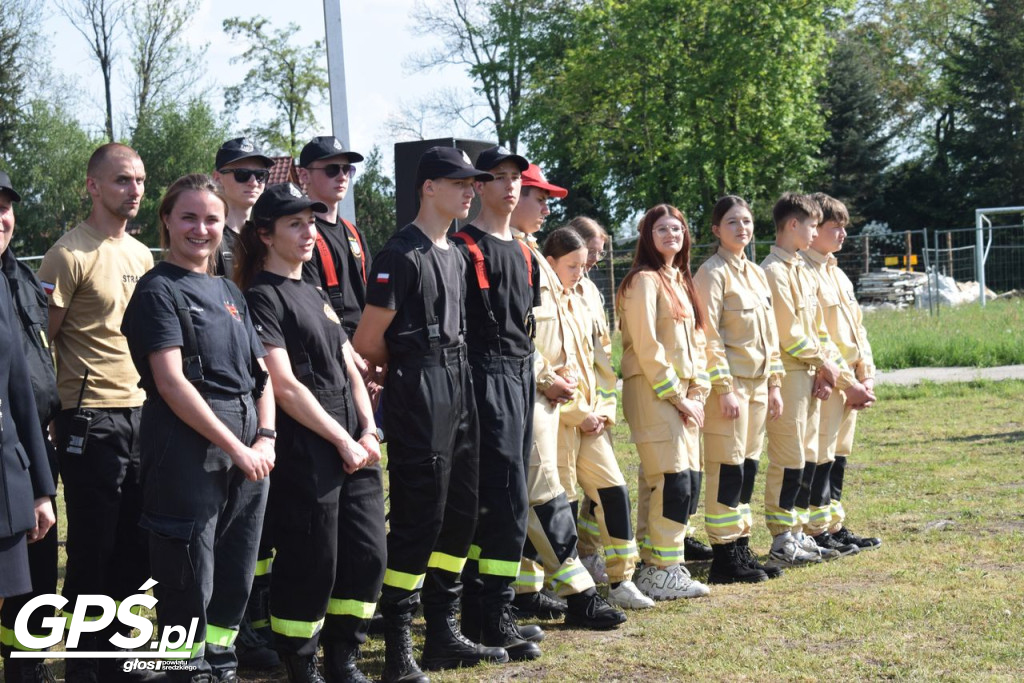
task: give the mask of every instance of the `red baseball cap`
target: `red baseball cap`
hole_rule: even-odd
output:
[[[526,170],[522,172],[522,187],[537,187],[548,191],[550,195],[556,198],[565,198],[568,194],[568,189],[549,183],[544,176],[540,168],[535,164],[531,163]]]

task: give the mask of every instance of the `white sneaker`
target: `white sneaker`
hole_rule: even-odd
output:
[[[596,584],[603,584],[609,582],[605,560],[603,553],[595,553],[588,555],[579,557],[580,561],[590,574]]]
[[[672,600],[680,598],[691,598],[707,596],[711,590],[705,585],[691,578],[688,570],[679,563],[665,568],[661,568],[651,565],[643,567],[636,572],[634,579],[636,586],[646,595],[655,600]]]
[[[809,553],[817,553],[823,560],[832,560],[841,557],[841,553],[837,550],[821,546],[810,536],[801,531],[794,535],[794,537],[801,548]]]
[[[778,567],[794,567],[818,563],[823,558],[817,550],[813,552],[806,551],[799,540],[788,531],[775,537],[773,541],[769,556],[769,564]],[[813,539],[808,539],[816,546]]]
[[[655,603],[652,599],[643,594],[632,581],[622,581],[617,588],[611,588],[608,594],[607,601],[611,604],[618,607],[626,609],[646,609],[654,607]]]

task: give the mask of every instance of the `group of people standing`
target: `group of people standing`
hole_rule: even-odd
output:
[[[97,593],[122,601],[153,577],[159,627],[198,625],[196,640],[175,654],[187,664],[168,680],[234,681],[241,657],[268,667],[283,661],[291,681],[365,681],[357,661],[375,611],[379,611],[385,643],[384,681],[427,681],[423,671],[538,658],[545,631],[521,620],[557,617],[578,628],[612,629],[654,601],[708,595],[709,588],[691,577],[684,562],[712,558],[709,583],[758,582],[797,566],[880,545],[847,530],[840,495],[857,412],[873,403],[871,353],[849,281],[834,264],[848,217],[842,204],[828,197],[786,194],[775,205],[776,245],[760,268],[746,260],[754,222],[744,200],[726,196],[715,207],[711,225],[720,249],[691,276],[691,232],[681,211],[663,203],[641,219],[634,263],[614,298],[622,333],[622,408],[640,458],[636,530],[628,487],[611,444],[619,393],[603,296],[586,274],[603,256],[608,234],[591,219],[578,218],[537,242],[551,199],[568,195],[525,158],[498,146],[483,151],[474,163],[458,148],[432,147],[418,161],[418,215],[372,257],[360,229],[337,214],[361,156],[330,135],[305,145],[298,161],[301,184],[267,184],[272,161],[242,137],[219,149],[213,175],[187,175],[169,186],[159,206],[162,261],[125,231],[144,193],[145,167],[132,148],[112,143],[95,151],[86,174],[92,213],[48,251],[34,281],[21,270],[21,322],[2,291],[0,335],[24,335],[25,345],[0,344],[4,472],[21,478],[17,496],[5,493],[11,528],[0,527],[0,597],[55,591],[56,550],[29,554],[24,545],[48,537],[57,468],[64,480],[68,529],[65,598]],[[750,549],[752,490],[766,430],[769,436],[765,518],[775,540],[764,566]],[[8,680],[46,680],[42,661],[12,658],[14,617],[27,596],[3,605],[4,664]],[[66,681],[144,680],[150,674],[118,670],[116,659],[68,659]],[[706,471],[708,549],[692,538],[694,515]],[[9,242],[17,193],[0,173],[0,213]],[[421,608],[427,626],[421,660],[414,657],[410,625]],[[79,650],[110,650],[114,625],[85,637]],[[380,444],[386,438],[390,505],[386,514]],[[452,222],[465,220],[477,195],[480,214],[450,235]],[[50,367],[38,382],[25,382],[35,365]]]

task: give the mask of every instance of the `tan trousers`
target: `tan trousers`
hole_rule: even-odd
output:
[[[562,424],[559,435],[559,473],[563,489],[575,493],[578,485],[583,489],[587,499],[601,503],[593,508],[599,538],[604,550],[607,574],[611,583],[631,580],[639,556],[636,543],[632,535],[631,511],[627,486],[615,456],[610,434],[606,431],[596,436]]]
[[[839,472],[833,471],[832,480],[829,529],[830,533],[838,532],[843,526],[846,516],[845,510],[839,497],[843,484],[843,476],[847,463],[847,459],[851,453],[854,439],[859,411],[845,409],[842,418],[836,442],[835,451],[836,467],[841,466],[842,468]]]
[[[543,587],[545,574],[556,594],[563,596],[582,592],[595,585],[586,569],[579,560],[574,546],[568,554],[564,544],[568,542],[575,545],[575,523],[567,504],[559,508],[556,521],[557,528],[552,529],[548,515],[543,522],[537,508],[546,506],[551,509],[557,498],[566,493],[559,479],[558,461],[559,413],[541,393],[537,392],[534,414],[534,441],[527,474],[527,486],[530,506],[528,518],[528,539],[540,558],[540,564],[527,558],[522,559],[518,577],[514,584],[517,593],[537,592]]]
[[[741,501],[741,494],[746,487],[752,488],[753,482],[744,482],[744,474],[757,470],[743,467],[745,460],[759,460],[764,443],[765,429],[768,413],[768,378],[754,379],[734,378],[734,394],[739,404],[739,415],[735,420],[722,416],[720,404],[721,391],[713,389],[705,407],[705,420],[703,438],[705,465],[705,525],[711,544],[725,544],[750,535],[753,521],[749,501]]]
[[[782,380],[781,393],[784,405],[783,412],[779,419],[767,422],[766,429],[768,440],[767,454],[769,462],[766,477],[765,505],[766,525],[773,536],[789,531],[800,531],[807,520],[801,520],[796,509],[796,499],[799,492],[805,462],[817,462],[820,401],[812,396],[814,373],[794,370],[787,373]]]

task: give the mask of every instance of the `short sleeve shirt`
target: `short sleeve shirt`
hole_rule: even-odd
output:
[[[148,248],[129,234],[119,238],[110,238],[84,223],[62,236],[47,252],[37,274],[52,306],[65,309],[64,320],[53,343],[56,351],[58,388],[63,408],[68,409],[76,406],[86,368],[89,375],[82,402],[83,407],[102,408],[138,407],[145,400],[145,394],[138,386],[139,378],[120,327],[125,308],[142,276],[153,267],[153,258]]]
[[[491,310],[498,324],[498,341],[490,338],[485,323],[488,317],[469,247],[459,239],[453,240],[465,258],[467,287],[466,308],[467,319],[480,322],[466,327],[466,342],[470,352],[498,352],[502,355],[522,358],[532,353],[534,347],[527,322],[534,306],[540,305],[540,275],[536,259],[528,250],[525,254],[518,240],[504,240],[491,235],[470,224],[462,228],[475,242],[483,257],[489,284],[488,296]]]
[[[125,313],[121,328],[128,340],[132,358],[147,390],[154,391],[155,385],[148,358],[154,352],[173,347],[185,348],[184,336],[172,289],[180,291],[188,307],[202,364],[203,377],[199,391],[237,396],[254,390],[253,359],[264,357],[266,353],[252,325],[245,300],[236,286],[226,279],[193,272],[164,261],[160,263],[140,281]]]
[[[256,331],[264,344],[285,349],[288,353],[294,369],[308,362],[312,373],[312,390],[331,390],[348,384],[349,380],[346,370],[342,348],[347,338],[339,319],[324,293],[311,284],[263,271],[254,278],[252,286],[245,293]],[[302,381],[299,370],[295,376]]]
[[[368,279],[366,300],[368,304],[396,311],[396,315],[385,333],[385,341],[392,357],[429,350],[426,310],[421,278],[431,278],[436,285],[437,298],[432,305],[438,321],[441,347],[457,345],[464,340],[465,260],[449,240],[446,248],[437,246],[412,223],[401,230],[388,242],[375,259]]]
[[[364,235],[353,225],[351,230],[340,219],[335,224],[316,216],[316,229],[323,238],[332,259],[341,291],[341,305],[333,306],[347,332],[353,332],[358,324],[366,299],[366,287],[364,279],[372,267],[372,261]],[[327,291],[328,286],[319,249],[314,249],[313,258],[303,265],[302,279]]]

